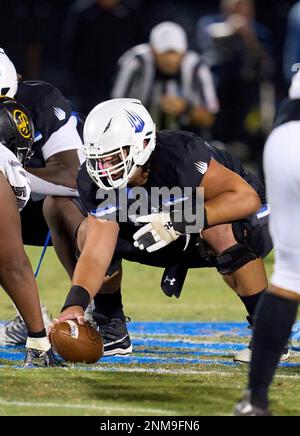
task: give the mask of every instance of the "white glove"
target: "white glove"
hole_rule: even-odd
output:
[[[150,253],[158,250],[168,245],[172,242],[178,239],[181,233],[175,231],[170,214],[168,213],[162,212],[144,216],[136,219],[138,223],[148,223],[139,230],[133,235],[134,242],[134,246],[142,250],[146,249]]]

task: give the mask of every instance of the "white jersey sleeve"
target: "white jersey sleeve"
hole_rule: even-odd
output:
[[[52,134],[49,138],[44,144],[42,148],[43,157],[45,162],[51,157],[55,154],[58,153],[69,150],[77,150],[80,154],[83,147],[82,141],[79,134],[77,130],[77,120],[75,116],[71,116],[66,124],[65,124]]]
[[[17,202],[18,209],[21,210],[25,207],[30,197],[31,192],[29,179],[25,171],[20,163],[14,154],[7,148],[0,143],[0,170],[3,174],[12,188],[15,194]]]

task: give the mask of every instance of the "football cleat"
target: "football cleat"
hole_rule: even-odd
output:
[[[235,362],[245,363],[249,363],[251,362],[252,354],[252,342],[250,342],[249,346],[245,349],[236,353],[233,358]],[[286,361],[290,358],[290,354],[288,346],[286,346],[284,350],[282,356],[281,354],[280,362],[282,362]]]
[[[272,416],[271,412],[267,409],[263,409],[255,406],[251,404],[251,395],[250,391],[246,391],[244,398],[239,402],[237,404],[234,411],[234,416]]]
[[[47,352],[30,348],[26,349],[26,350],[26,354],[25,359],[23,364],[23,368],[37,368],[60,367],[66,367],[66,365],[58,360],[55,356],[51,347]]]
[[[27,340],[27,328],[25,323],[21,316],[17,315],[15,319],[6,323],[0,327],[0,346],[10,346],[25,345]],[[41,309],[45,327],[47,332],[52,321],[50,315],[47,310],[46,306],[42,306]]]
[[[97,329],[102,336],[104,344],[104,351],[103,356],[121,356],[128,355],[132,353],[132,346],[126,324],[126,321],[130,321],[130,319],[125,317],[119,318],[110,318],[100,314],[93,312],[94,318],[97,324]]]
[[[253,334],[252,337],[248,346],[248,347],[234,354],[233,359],[235,362],[246,363],[251,363],[253,344]],[[290,355],[289,349],[288,345],[284,348],[280,361],[283,362],[289,359]],[[248,315],[247,319],[249,323],[249,327],[248,328],[253,331],[254,318]]]

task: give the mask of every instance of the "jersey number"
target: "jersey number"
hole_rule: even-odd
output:
[[[27,191],[26,187],[13,187],[13,189],[15,193],[16,196],[19,197],[27,198]]]

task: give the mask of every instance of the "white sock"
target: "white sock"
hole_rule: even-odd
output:
[[[36,349],[37,350],[46,352],[50,350],[51,346],[51,345],[47,336],[46,337],[40,338],[32,338],[28,337],[27,340],[26,344],[26,348]]]

